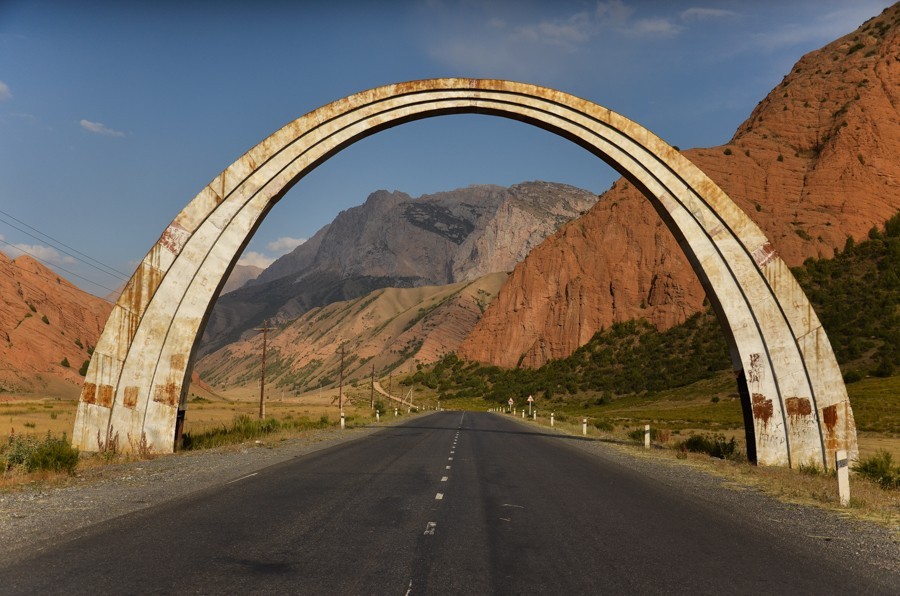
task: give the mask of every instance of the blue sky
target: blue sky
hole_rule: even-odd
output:
[[[43,258],[84,289],[101,296],[124,281],[86,265],[84,254],[128,276],[173,217],[218,173],[269,134],[300,115],[346,95],[388,83],[444,76],[505,78],[554,87],[619,111],[682,148],[722,144],[801,56],[851,31],[891,3],[879,0],[683,1],[515,1],[435,0],[367,2],[95,1],[0,0],[0,251],[15,256],[17,246]],[[605,164],[568,142],[524,124],[489,116],[446,116],[404,125],[365,139],[337,155],[295,186],[271,213],[249,245],[244,261],[262,264],[283,253],[377,189],[400,190],[416,196],[483,182],[506,185],[528,180],[553,180],[601,192],[617,177]],[[66,244],[68,255],[49,239]]]

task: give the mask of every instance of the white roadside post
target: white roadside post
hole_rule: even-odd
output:
[[[537,415],[537,411],[536,408],[533,412],[533,417],[532,419],[536,421]]]
[[[838,450],[835,454],[835,463],[837,474],[840,505],[844,507],[849,506],[850,500],[849,470],[847,454],[846,450]]]
[[[644,430],[644,447],[648,449],[650,448],[650,442],[651,436],[650,429],[650,425],[645,425]]]
[[[340,425],[341,429],[345,429],[345,415],[343,411],[341,411],[340,418]]]
[[[583,419],[582,430],[583,437],[584,436],[586,436],[587,432],[587,419],[585,416]]]
[[[394,412],[395,417],[399,416],[398,415],[398,409],[399,408],[395,407]]]
[[[522,413],[522,417],[524,420],[526,416],[524,408],[523,407]]]
[[[551,412],[550,421],[550,426],[553,427],[554,427],[554,417],[555,413],[553,412]]]
[[[376,412],[376,422],[380,422],[380,413],[377,409]]]

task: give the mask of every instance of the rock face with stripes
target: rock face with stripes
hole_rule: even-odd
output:
[[[338,150],[376,132],[417,119],[459,113],[473,113],[510,118],[550,130],[581,145],[616,168],[640,189],[675,236],[710,298],[729,343],[745,402],[749,442],[759,463],[773,465],[814,464],[833,467],[836,449],[857,453],[855,428],[849,401],[827,337],[801,289],[773,246],[751,219],[690,161],[645,128],[597,104],[551,89],[506,81],[467,79],[435,79],[384,86],[344,98],[301,117],[268,137],[222,172],[190,202],[165,231],[137,269],[115,307],[95,350],[83,389],[72,439],[80,449],[96,450],[102,442],[117,436],[125,450],[142,445],[154,452],[171,452],[178,409],[183,406],[196,343],[212,304],[245,245],[264,217],[292,184]]]

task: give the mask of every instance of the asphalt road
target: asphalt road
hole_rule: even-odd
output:
[[[366,437],[264,469],[248,477],[107,522],[81,532],[28,559],[0,569],[0,594],[254,593],[325,594],[581,594],[672,593],[679,594],[846,594],[890,592],[869,577],[854,577],[801,536],[791,537],[789,524],[776,541],[752,519],[682,493],[632,469],[574,447],[577,438],[548,434],[496,414],[443,412],[417,418]]]

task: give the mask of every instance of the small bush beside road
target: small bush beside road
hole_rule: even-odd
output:
[[[16,473],[30,473],[42,471],[74,473],[79,461],[79,452],[71,446],[65,434],[60,438],[53,437],[49,432],[44,439],[40,440],[36,437],[28,435],[11,435],[6,444],[0,448],[0,463],[5,474]]]

